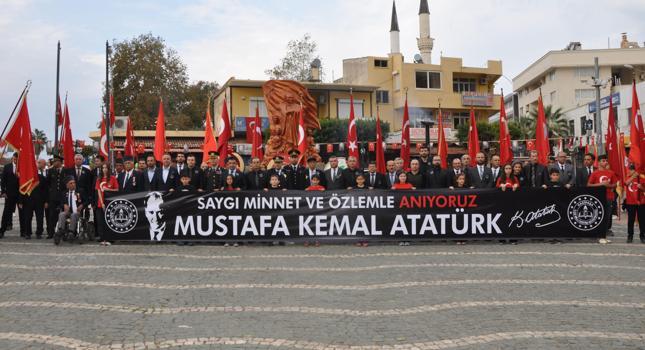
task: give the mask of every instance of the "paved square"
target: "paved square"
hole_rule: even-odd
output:
[[[0,349],[281,349],[645,349],[645,244],[625,244],[625,227],[618,223],[613,245],[601,245],[590,242],[557,244],[525,243],[516,246],[478,243],[461,246],[438,244],[409,246],[375,245],[363,249],[351,246],[287,247],[246,246],[237,248],[206,245],[183,247],[168,245],[117,244],[107,248],[93,244],[54,246],[50,240],[23,241],[15,229],[0,241]]]

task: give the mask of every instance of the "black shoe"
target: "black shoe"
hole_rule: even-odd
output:
[[[39,240],[41,240],[43,238],[42,235],[36,235],[36,239]]]
[[[26,235],[25,234],[24,239],[29,240],[31,239],[31,235]]]
[[[608,229],[607,232],[607,236],[614,236],[614,234],[612,230],[610,229]]]
[[[46,239],[51,239],[55,236],[53,235],[49,235],[49,233],[46,237]]]
[[[633,239],[631,238],[627,238],[626,243],[630,244],[633,243]]]

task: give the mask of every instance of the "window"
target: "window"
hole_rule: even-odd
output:
[[[461,93],[462,92],[475,92],[476,90],[476,80],[474,79],[462,78],[457,78],[453,79],[453,92]]]
[[[556,100],[556,91],[552,91],[550,94],[550,100],[551,104],[554,104]]]
[[[387,90],[377,90],[376,93],[376,99],[377,103],[384,104],[388,104],[389,102],[389,91]]]
[[[595,75],[595,68],[593,67],[576,67],[575,72],[575,76],[578,78],[590,78]]]
[[[595,98],[595,90],[593,89],[576,89],[575,92],[575,98],[577,103],[584,101],[590,100]]]
[[[552,81],[555,80],[555,70],[554,70],[550,72],[549,71],[548,77],[548,81]]]
[[[457,129],[460,125],[469,123],[470,113],[468,112],[462,112],[460,113],[454,113],[453,116],[453,125],[454,129]]]
[[[383,68],[387,68],[388,66],[388,60],[375,59],[374,62],[374,66],[376,67]]]
[[[338,119],[349,119],[350,111],[350,99],[338,99],[337,103]],[[356,118],[363,118],[364,115],[363,110],[364,101],[354,99],[354,113]]]
[[[268,114],[265,103],[264,98],[260,97],[250,97],[249,100],[249,114],[250,118],[255,116],[255,113],[256,105],[259,109],[259,116],[262,117],[268,117]]]
[[[416,88],[423,89],[441,89],[441,75],[439,72],[417,71],[416,74]]]
[[[586,116],[582,116],[581,118],[580,116],[580,135],[582,136],[586,135],[586,120],[587,120]]]

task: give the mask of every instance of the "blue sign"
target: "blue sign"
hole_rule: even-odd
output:
[[[607,96],[602,98],[601,98],[600,102],[601,106],[601,110],[607,109],[609,106],[609,98],[611,97]],[[613,105],[616,106],[620,105],[620,93],[616,93],[611,95],[612,101],[613,99]],[[596,103],[595,101],[593,102],[588,104],[588,109],[589,113],[595,113],[596,111]]]
[[[234,127],[234,131],[237,132],[246,132],[246,118],[255,118],[253,117],[243,117],[239,116],[235,118],[234,119],[235,123]],[[262,130],[269,128],[270,124],[269,119],[268,117],[260,117],[262,126]]]

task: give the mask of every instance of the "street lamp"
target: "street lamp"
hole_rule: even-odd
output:
[[[420,122],[425,128],[425,143],[427,147],[430,147],[430,129],[434,126],[435,122],[432,120],[428,119],[425,119],[420,121]]]

